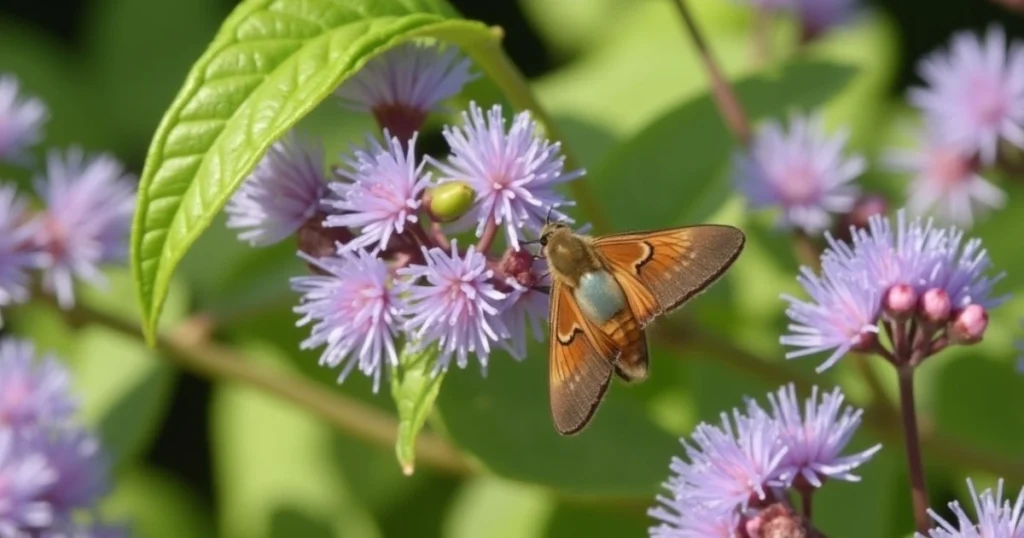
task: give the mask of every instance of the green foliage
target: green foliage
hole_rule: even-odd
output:
[[[436,362],[437,354],[436,345],[413,351],[408,343],[399,358],[399,365],[391,374],[391,391],[399,417],[398,436],[395,447],[398,461],[406,475],[414,472],[414,448],[416,437],[424,425],[428,415],[432,409],[441,387],[446,372],[436,372],[433,367]]]

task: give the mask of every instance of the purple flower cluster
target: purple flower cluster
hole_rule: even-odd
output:
[[[982,36],[964,31],[953,36],[948,50],[936,51],[921,61],[918,71],[926,85],[910,89],[909,102],[922,114],[924,128],[915,136],[920,141],[918,149],[893,151],[889,159],[891,168],[911,175],[913,179],[909,187],[909,208],[919,214],[928,211],[945,221],[964,226],[970,226],[977,215],[1004,205],[1005,197],[1002,191],[981,176],[983,168],[995,164],[1002,151],[1020,151],[1024,146],[1024,42],[1013,41],[1008,44],[1004,29],[994,25]]]
[[[846,22],[854,15],[859,4],[858,0],[741,0],[745,3],[750,4],[759,9],[771,12],[790,13],[799,18],[801,24],[804,40],[810,40]]]
[[[851,229],[852,241],[848,243],[827,236],[829,246],[822,255],[820,275],[804,267],[798,280],[810,296],[810,301],[782,295],[789,304],[790,333],[780,338],[781,344],[795,348],[785,356],[792,358],[824,352],[831,353],[818,370],[828,369],[849,351],[878,353],[897,364],[915,365],[948,345],[975,343],[981,339],[987,327],[988,310],[1004,301],[1006,297],[993,297],[993,288],[1003,275],[990,276],[991,262],[979,239],[965,239],[964,232],[955,227],[941,228],[920,219],[908,220],[903,210],[897,213],[895,230],[889,218],[873,216],[867,229]],[[889,340],[888,349],[880,339],[882,331]]]
[[[443,127],[451,154],[443,160],[418,154],[416,142],[426,115],[472,80],[468,61],[456,55],[456,50],[406,44],[377,57],[336,92],[352,107],[373,113],[382,130],[383,140],[369,134],[365,145],[342,155],[340,165],[327,168],[319,151],[291,136],[273,146],[227,207],[230,227],[242,229],[240,239],[260,246],[298,235],[300,255],[316,275],[294,277],[290,285],[302,296],[296,311],[311,331],[301,348],[323,348],[320,364],[340,368],[339,382],[355,369],[372,378],[376,390],[387,367],[397,365],[401,345],[410,351],[436,345],[435,373],[446,370],[453,362],[464,369],[474,355],[485,372],[492,349],[503,348],[520,360],[526,353],[526,334],[531,327],[536,338],[547,315],[547,294],[535,289],[542,281],[542,267],[520,246],[526,236],[535,237],[548,218],[569,220],[560,209],[572,205],[555,189],[584,174],[580,171],[566,172],[559,144],[544,139],[528,111],[516,114],[508,124],[500,105],[486,110],[473,103],[461,114],[462,125]],[[448,235],[474,229],[475,244]]]
[[[745,410],[734,409],[731,416],[723,414],[719,425],[703,423],[697,426],[689,441],[682,440],[686,458],[673,458],[670,467],[674,475],[664,484],[670,495],[658,495],[658,504],[648,512],[661,523],[650,529],[651,536],[657,538],[761,536],[752,528],[761,512],[778,503],[789,504],[790,491],[810,496],[828,480],[859,481],[852,471],[869,460],[881,447],[877,445],[852,455],[841,455],[861,422],[862,411],[843,405],[844,398],[838,388],[821,396],[816,386],[801,408],[794,386],[789,385],[768,396],[771,410],[765,409],[752,399],[748,399]]]
[[[42,209],[34,212],[13,185],[0,185],[0,309],[24,302],[30,297],[31,270],[40,271],[42,288],[55,296],[61,307],[68,308],[74,305],[74,282],[78,280],[101,286],[106,282],[100,270],[102,265],[123,261],[127,254],[127,241],[134,204],[134,180],[113,157],[104,154],[88,157],[77,147],[64,152],[53,150],[48,155],[45,169],[35,180],[35,190],[42,203]],[[0,81],[0,159],[10,154],[22,156],[27,145],[38,141],[40,123],[46,118],[45,107],[35,99],[22,100],[15,95],[18,85],[12,77],[2,77]]]
[[[949,522],[932,509],[928,512],[938,525],[926,534],[916,533],[915,538],[1024,538],[1024,489],[1019,493],[1015,502],[1003,498],[1003,482],[1000,478],[994,493],[991,489],[984,490],[980,495],[976,492],[973,482],[968,478],[967,483],[970,491],[977,520],[972,520],[956,500],[948,505],[956,518],[955,522]]]
[[[70,377],[65,367],[53,356],[38,357],[31,343],[9,339],[0,340],[0,536],[10,537],[127,536],[126,529],[105,524],[97,515],[98,503],[108,491],[109,464],[96,437],[73,420],[79,405],[70,390]]]

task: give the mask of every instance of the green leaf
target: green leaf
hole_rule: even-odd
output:
[[[630,393],[630,388],[613,381],[607,396],[590,425],[578,435],[566,437],[557,434],[552,423],[549,407],[546,350],[543,345],[533,345],[526,361],[516,362],[505,353],[496,353],[489,359],[487,376],[481,379],[478,373],[463,370],[450,372],[438,400],[438,410],[447,433],[463,449],[473,454],[490,470],[506,478],[549,486],[564,492],[589,496],[634,497],[651,498],[665,478],[671,456],[680,450],[674,438],[654,425]]]
[[[131,261],[144,314],[144,327],[150,342],[175,267],[269,146],[374,56],[406,40],[419,37],[436,38],[459,45],[518,107],[536,108],[523,79],[500,49],[500,34],[477,22],[458,20],[452,9],[438,0],[411,0],[369,3],[351,0],[246,0],[234,11],[190,73],[155,134],[142,175],[132,235]]]
[[[171,538],[215,536],[215,528],[210,507],[201,502],[197,493],[184,483],[171,476],[150,468],[135,467],[117,476],[114,492],[104,503],[103,508],[108,520],[116,522],[123,521],[132,526],[132,535],[150,538]]]
[[[398,435],[395,448],[398,461],[406,475],[411,475],[414,471],[414,449],[416,438],[433,407],[446,372],[434,372],[434,363],[437,356],[436,346],[428,346],[421,350],[412,350],[408,343],[399,358],[399,364],[391,377],[391,391],[398,413],[399,420]]]
[[[382,535],[362,500],[352,494],[335,461],[334,433],[330,427],[304,411],[264,393],[234,384],[217,385],[211,405],[213,451],[222,536],[226,538],[270,538],[354,536],[373,538]],[[249,360],[287,369],[287,360],[265,346],[249,346],[243,350]]]
[[[598,169],[592,181],[598,197],[606,206],[620,209],[609,213],[614,229],[634,229],[657,228],[689,222],[699,222],[721,206],[732,189],[729,179],[720,176],[735,144],[710,96],[706,94],[668,111],[614,151]],[[799,62],[784,66],[778,71],[743,78],[735,86],[739,99],[752,120],[763,117],[783,115],[791,109],[812,109],[839,91],[853,75],[854,69],[845,66],[820,62]]]

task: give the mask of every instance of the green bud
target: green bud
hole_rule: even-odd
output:
[[[457,219],[464,215],[471,208],[475,198],[475,191],[463,182],[457,181],[442,184],[432,189],[427,193],[426,202],[429,213],[434,220],[440,222],[449,222]]]

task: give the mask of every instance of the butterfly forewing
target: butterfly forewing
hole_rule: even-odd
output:
[[[576,433],[585,426],[593,415],[607,388],[618,351],[607,337],[593,326],[582,314],[571,293],[562,283],[555,281],[551,289],[550,316],[551,327],[550,344],[549,385],[552,416],[557,430],[563,434]]]
[[[672,310],[702,291],[721,276],[742,251],[745,239],[744,234],[735,227],[720,225],[697,225],[657,231],[619,234],[602,237],[594,240],[594,246],[620,284],[639,322],[644,326],[658,315]],[[656,308],[649,304],[651,296],[656,303]]]

